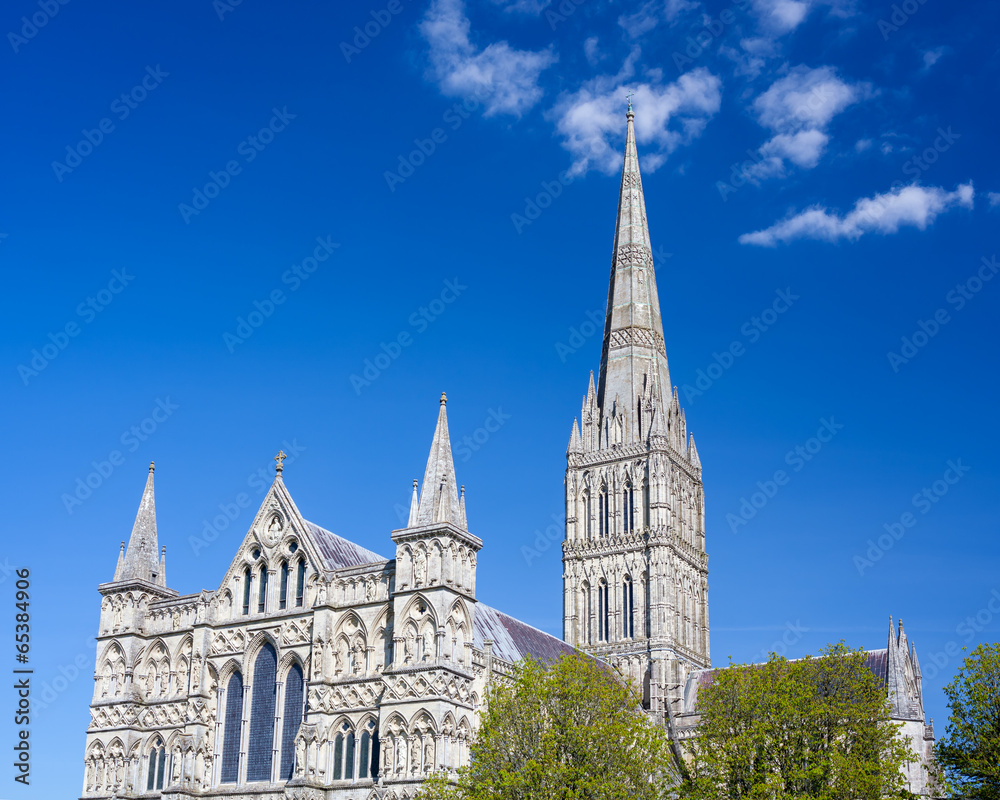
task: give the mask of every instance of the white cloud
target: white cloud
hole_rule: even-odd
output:
[[[557,56],[549,49],[538,51],[517,50],[504,41],[495,42],[480,50],[470,40],[470,23],[461,0],[433,0],[420,26],[420,31],[429,45],[430,74],[445,95],[479,99],[485,106],[485,116],[508,114],[519,116],[541,100],[543,92],[538,83],[540,73],[557,61]]]
[[[690,0],[649,0],[634,13],[619,16],[618,23],[632,39],[637,38],[653,29],[662,21],[673,22],[683,11],[696,8],[699,4]]]
[[[866,233],[888,234],[897,232],[901,227],[910,226],[923,230],[934,221],[939,214],[953,207],[973,208],[974,189],[971,181],[949,192],[940,187],[924,187],[914,184],[868,198],[859,199],[850,212],[843,216],[818,205],[778,222],[768,228],[739,236],[739,243],[771,247],[798,239],[809,239],[832,242],[842,239],[856,240]]]
[[[942,46],[925,51],[922,55],[923,63],[923,71],[925,72],[935,65],[946,52],[946,48]]]
[[[601,55],[599,47],[599,41],[597,36],[591,36],[584,41],[584,52],[588,62],[592,65],[596,65],[601,58]]]
[[[754,0],[753,6],[762,24],[779,35],[793,30],[801,24],[809,13],[811,3],[807,0]]]
[[[776,156],[785,158],[798,166],[809,169],[815,167],[824,151],[830,138],[824,133],[815,129],[807,129],[791,134],[780,134],[775,136],[759,149],[763,156]]]
[[[867,138],[863,138],[858,140],[855,144],[855,151],[859,153],[864,152],[871,148],[873,143],[871,139]]]
[[[829,136],[825,130],[835,116],[854,103],[872,95],[871,85],[866,83],[850,84],[839,78],[832,67],[826,66],[813,69],[800,65],[775,82],[753,102],[753,109],[761,125],[772,130],[775,135],[758,149],[761,155],[786,160],[804,169],[811,169],[817,165],[829,142]],[[764,177],[784,174],[784,168],[770,170]]]
[[[721,105],[721,80],[704,68],[698,68],[682,75],[674,82],[664,85],[657,82],[625,83],[632,75],[633,53],[618,76],[600,76],[588,82],[576,92],[562,97],[551,112],[556,121],[556,128],[563,138],[563,145],[574,157],[571,174],[580,175],[593,167],[611,175],[620,168],[626,92],[630,90],[634,92],[636,142],[643,147],[642,166],[648,171],[653,171],[665,162],[670,153],[699,135]]]
[[[988,200],[990,208],[994,208],[1000,205],[1000,193],[996,192],[988,192]]]
[[[778,132],[786,132],[809,128],[823,128],[838,114],[850,105],[868,96],[872,90],[868,84],[849,84],[840,79],[832,67],[826,66],[813,69],[800,65],[791,70],[788,75],[778,80],[754,101],[754,109],[761,124]]]

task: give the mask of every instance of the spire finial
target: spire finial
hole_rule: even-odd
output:
[[[151,460],[149,468],[149,472],[152,473],[155,471],[155,462]]]
[[[634,94],[630,89],[627,95],[627,101],[628,105],[627,110],[627,116],[633,116],[632,101]]]
[[[276,475],[281,475],[283,470],[283,462],[286,456],[280,449],[279,452],[274,458],[276,462]]]
[[[442,392],[440,400],[440,404],[442,405],[446,405],[447,401],[446,393]]]

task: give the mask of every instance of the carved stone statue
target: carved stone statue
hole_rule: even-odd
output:
[[[420,766],[420,749],[419,740],[414,736],[410,741],[409,755],[410,761],[410,771],[415,772],[419,770]]]
[[[393,741],[394,741],[392,737],[387,737],[384,744],[384,771],[391,776],[395,771],[394,754],[395,756]]]
[[[295,743],[295,776],[304,776],[306,756],[306,744],[304,738],[298,737]]]
[[[348,660],[349,656],[348,651],[348,644],[346,639],[341,638],[338,643],[336,668],[338,672],[345,671],[348,669]]]
[[[121,604],[116,603],[114,606],[113,625],[116,629],[122,625],[122,608]]]
[[[434,755],[434,749],[432,740],[428,738],[424,747],[424,766],[423,768],[426,773],[433,769]]]
[[[426,579],[426,558],[422,551],[418,550],[414,556],[414,586],[418,587],[423,585]]]
[[[366,591],[365,595],[368,602],[372,601],[374,597],[374,582],[369,580],[366,584]]]

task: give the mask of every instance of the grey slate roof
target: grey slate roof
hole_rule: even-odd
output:
[[[347,540],[342,537],[313,523],[306,521],[309,530],[325,562],[326,568],[331,570],[379,562],[386,562],[388,559],[361,546]]]
[[[480,602],[475,607],[473,647],[483,649],[485,639],[493,640],[493,654],[512,663],[528,655],[544,663],[550,663],[562,655],[573,653],[574,648],[557,638]]]

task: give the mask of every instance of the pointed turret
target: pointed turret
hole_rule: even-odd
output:
[[[604,416],[610,415],[612,402],[616,402],[616,413],[624,413],[629,424],[624,438],[629,441],[639,440],[637,405],[647,385],[657,406],[663,407],[670,384],[659,303],[634,132],[633,113],[630,106],[627,115],[627,130],[604,334],[597,401]]]
[[[460,505],[460,527],[464,529],[468,528],[466,515],[465,492],[465,486],[462,484],[461,489],[459,505]]]
[[[574,417],[570,440],[568,446],[567,453],[583,453],[583,444],[577,419]]]
[[[145,487],[123,562],[120,574],[116,573],[116,580],[138,580],[157,585],[164,585],[160,580],[160,566],[154,494],[154,463],[151,462]]]
[[[691,434],[688,452],[689,461],[695,468],[701,469],[701,464],[695,443],[693,434]]]
[[[114,581],[121,580],[121,576],[124,568],[125,546],[125,542],[122,541],[114,575]]]
[[[418,483],[417,479],[413,479],[413,485],[407,527],[415,527],[417,524],[417,519],[419,502],[418,487]]]
[[[427,525],[439,522],[448,522],[461,527],[461,513],[446,414],[447,396],[442,392],[437,423],[425,472],[417,513],[417,525]]]
[[[156,580],[161,587],[166,587],[165,574],[165,559],[166,547],[163,545],[161,552],[159,573]]]

